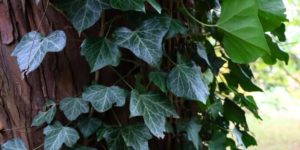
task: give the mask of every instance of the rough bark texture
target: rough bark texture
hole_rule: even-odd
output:
[[[34,0],[0,0],[0,88],[0,144],[9,139],[16,137],[20,137],[28,144],[30,149],[39,145],[43,142],[43,136],[40,128],[28,128],[31,124],[32,119],[41,108],[46,99],[50,99],[59,100],[65,97],[77,95],[81,93],[83,87],[89,84],[91,77],[86,63],[79,53],[80,39],[73,39],[77,36],[77,32],[73,30],[69,22],[50,5],[47,9],[45,17],[42,17],[47,6],[46,1],[41,1],[37,6]],[[10,56],[15,46],[22,36],[28,32],[37,29],[41,22],[39,31],[46,35],[55,29],[63,29],[69,38],[67,46],[63,52],[47,55],[39,69],[31,73],[23,79],[18,67],[17,62],[15,57]]]

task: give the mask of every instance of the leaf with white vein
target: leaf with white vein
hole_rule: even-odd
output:
[[[49,35],[47,37],[43,37],[39,32],[34,31],[30,32],[24,36],[23,37],[14,50],[11,55],[17,57],[17,59],[20,70],[26,72],[27,74],[39,67],[42,62],[43,58],[45,57],[47,52],[57,52],[62,51],[66,44],[66,36],[64,32],[59,30],[53,32]]]
[[[125,11],[132,10],[138,11],[145,12],[145,8],[144,4],[145,0],[110,0],[110,3],[113,8],[118,9]]]
[[[63,1],[58,1],[57,5],[59,9],[63,10],[72,23],[76,30],[80,33],[93,25],[100,19],[102,12],[106,9],[110,8],[110,6],[108,0],[61,0]]]
[[[51,123],[54,118],[57,111],[56,105],[54,101],[50,100],[48,100],[44,106],[44,109],[47,111],[40,111],[34,118],[32,122],[32,125],[30,126],[39,126],[46,122],[49,124]]]
[[[92,85],[85,90],[82,96],[83,98],[83,100],[90,102],[97,112],[104,112],[108,110],[115,104],[115,106],[120,107],[124,105],[125,105],[125,101],[126,97],[127,94],[125,90],[120,88],[116,86],[107,87],[100,85]]]
[[[202,80],[201,76],[201,72],[199,68],[195,67],[190,67],[186,65],[182,64],[181,64],[174,67],[169,74],[167,81],[167,86],[169,90],[177,96],[179,97],[183,97],[188,99],[202,101],[200,102],[206,103],[206,100],[209,94],[208,87]]]
[[[91,68],[92,73],[93,72],[103,68],[104,67],[109,65],[114,66],[118,66],[120,61],[121,55],[118,46],[109,40],[105,38],[87,38],[83,43],[81,47],[81,55],[85,56],[85,57],[89,64]]]
[[[78,118],[79,115],[84,113],[88,113],[89,111],[89,106],[87,102],[82,100],[83,99],[79,98],[67,97],[68,98],[64,98],[60,103],[60,110],[62,110],[67,118],[68,120],[72,121]]]
[[[90,136],[94,133],[95,133],[98,128],[102,125],[102,123],[99,119],[95,118],[86,118],[79,121],[78,126],[78,127],[83,135],[85,137],[83,138],[88,138]]]
[[[80,139],[79,135],[75,129],[68,127],[64,127],[60,122],[56,122],[52,125],[50,125],[45,128],[43,132],[45,136],[44,149],[47,150],[58,150],[63,146],[61,145],[66,144],[66,146],[71,147]]]
[[[163,38],[167,32],[169,27],[168,28],[169,20],[157,17],[144,21],[142,24],[139,28],[133,31],[132,30],[125,27],[122,27],[116,30],[113,35],[116,43],[121,47],[129,49],[132,52],[139,58],[143,60],[149,64],[153,66],[157,66],[160,62],[163,54],[162,48],[162,44]]]
[[[166,121],[166,117],[178,117],[178,116],[174,107],[172,104],[164,94],[151,92],[144,94],[140,94],[135,90],[134,89],[131,93],[130,104],[130,116],[133,117],[139,116],[143,116],[146,126],[150,129],[151,133],[155,135],[156,137],[163,138],[164,136],[164,132],[166,131],[165,127]]]
[[[23,141],[19,138],[15,138],[15,139],[10,140],[6,142],[2,145],[1,144],[1,149],[4,150],[27,150],[26,146]]]

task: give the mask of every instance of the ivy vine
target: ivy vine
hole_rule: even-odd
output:
[[[98,74],[101,69],[108,67],[119,76],[119,80],[109,86],[96,82],[89,86],[77,97],[67,97],[61,100],[48,100],[41,111],[35,116],[32,122],[33,127],[43,127],[45,142],[40,146],[47,150],[57,150],[63,147],[73,149],[89,150],[96,149],[86,141],[94,138],[108,149],[113,150],[126,149],[145,150],[149,149],[148,141],[155,138],[162,139],[167,136],[178,140],[178,149],[207,149],[216,150],[228,148],[235,149],[245,149],[252,145],[256,145],[256,141],[247,124],[245,114],[246,110],[250,111],[256,118],[261,119],[254,99],[248,92],[263,91],[252,82],[253,76],[249,63],[261,58],[268,64],[274,64],[278,60],[288,62],[288,55],[280,49],[278,45],[284,32],[278,34],[273,32],[287,21],[285,14],[285,8],[281,0],[254,0],[190,1],[176,1],[170,0],[160,3],[155,0],[65,0],[54,2],[54,5],[66,15],[80,36],[100,20],[104,12],[108,11],[113,14],[108,22],[108,26],[99,37],[88,37],[81,43],[80,52],[89,64],[91,73]],[[39,67],[47,52],[58,52],[63,50],[69,37],[63,31],[58,30],[46,36],[36,31],[30,32],[23,37],[12,53],[17,59],[21,71],[27,75]],[[28,150],[27,146],[18,137],[1,145],[2,150]],[[126,124],[122,123],[112,107],[127,107],[130,113],[128,119],[136,120]],[[118,72],[116,67],[124,61],[131,63],[135,66],[125,75]],[[98,114],[113,113],[115,123],[105,122]],[[66,124],[54,117],[60,110],[70,122]],[[130,52],[137,57],[132,59],[124,58],[121,54]],[[166,2],[177,10],[171,11],[166,7]],[[135,81],[128,80],[128,76],[135,77]],[[124,26],[118,25],[120,21],[125,22]],[[203,7],[208,3],[214,7]],[[173,45],[172,49],[167,45]]]

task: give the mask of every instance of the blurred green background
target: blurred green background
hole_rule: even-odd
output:
[[[259,146],[249,148],[253,150],[300,150],[300,0],[284,0],[287,10],[287,15],[290,22],[286,23],[286,32],[287,42],[280,44],[280,45],[283,50],[289,53],[290,59],[289,64],[285,66],[284,62],[280,62],[272,66],[265,65],[261,60],[251,66],[255,74],[256,82],[266,91],[263,93],[253,93],[260,109],[260,114],[264,121],[257,120],[249,113],[247,117],[250,129],[256,137]]]

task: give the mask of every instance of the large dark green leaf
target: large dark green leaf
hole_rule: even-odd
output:
[[[209,146],[208,145],[209,149],[210,150],[225,150],[226,148],[226,135],[222,132],[217,131],[217,132],[214,133],[210,141],[208,142]]]
[[[126,48],[133,52],[137,57],[143,60],[149,64],[153,66],[158,66],[161,60],[163,53],[162,48],[162,44],[163,38],[168,30],[168,20],[156,17],[145,21],[142,24],[139,28],[133,31],[125,27],[120,28],[115,31],[113,35],[117,44],[122,47]]]
[[[108,0],[61,0],[63,1],[58,1],[57,6],[66,13],[67,17],[69,18],[73,25],[79,33],[90,27],[96,23],[99,19],[101,15],[104,10],[109,8],[110,6],[108,2]]]
[[[217,21],[217,26],[224,34],[223,44],[226,52],[232,60],[233,62],[240,63],[248,63],[253,61],[260,57],[265,55],[270,52],[270,51],[265,38],[263,29],[257,14],[258,14],[258,6],[256,1],[254,0],[240,1],[242,0],[223,0],[222,3],[222,9],[221,16],[218,22]]]
[[[188,140],[191,141],[196,149],[197,150],[201,148],[200,146],[201,142],[199,135],[201,133],[199,133],[202,127],[202,126],[199,121],[200,120],[198,120],[194,118],[194,119],[189,120],[184,122],[181,122],[178,127],[179,132],[180,131],[182,131],[186,132]]]
[[[275,64],[277,61],[277,59],[283,61],[287,64],[288,64],[289,59],[289,55],[285,52],[281,50],[277,43],[273,42],[270,36],[266,35],[266,38],[271,51],[272,52],[268,55],[265,55],[263,58],[264,62],[271,65]]]
[[[286,18],[285,12],[286,10],[284,4],[282,0],[258,0],[259,8],[259,13],[258,11],[259,17],[265,31],[271,31],[280,26],[282,22],[288,21]]]
[[[104,38],[87,38],[83,43],[81,47],[81,54],[85,57],[89,64],[91,68],[92,73],[93,72],[106,66],[110,65],[114,66],[118,66],[119,62],[120,62],[121,54],[117,45],[116,45],[109,40]]]
[[[166,81],[167,79],[167,73],[163,72],[151,72],[149,75],[149,80],[155,84],[162,92],[166,93],[167,91]]]
[[[120,88],[116,86],[107,87],[100,85],[92,85],[85,90],[82,95],[84,101],[89,101],[95,109],[96,111],[100,112],[104,112],[110,109],[113,105],[114,104],[118,107],[124,106],[126,97],[127,94],[125,90]]]
[[[68,127],[66,127],[62,126],[62,124],[58,122],[56,122],[52,125],[50,125],[45,128],[43,132],[45,136],[44,149],[47,150],[59,150],[62,146],[65,143],[67,147],[72,147],[79,139],[80,138],[79,135],[75,129]]]
[[[110,3],[113,8],[123,10],[125,11],[132,10],[145,12],[145,8],[144,4],[145,0],[110,0]]]
[[[64,32],[59,30],[53,32],[49,35],[47,37],[43,37],[39,32],[33,31],[28,33],[24,36],[22,38],[20,42],[19,42],[14,50],[11,55],[17,57],[17,59],[20,70],[26,72],[27,74],[39,67],[39,66],[42,62],[43,58],[45,57],[47,52],[57,52],[62,51],[66,44],[66,36]]]
[[[242,125],[242,126],[247,128],[247,124],[245,116],[245,111],[241,109],[238,105],[233,102],[233,101],[226,99],[224,105],[224,116],[226,119],[238,124]]]
[[[60,110],[64,112],[64,114],[68,120],[72,121],[78,118],[78,116],[84,113],[88,113],[89,111],[89,106],[87,102],[82,100],[83,99],[79,98],[67,97],[68,98],[64,98],[60,103]]]
[[[57,110],[55,102],[51,100],[48,100],[44,105],[44,110],[47,110],[45,111],[40,111],[34,118],[32,122],[31,126],[39,126],[46,122],[49,124],[50,124],[55,116]]]
[[[27,150],[27,148],[23,141],[21,139],[17,138],[14,139],[10,140],[9,140],[2,145],[1,144],[1,149],[4,150]]]
[[[84,137],[84,138],[88,138],[90,136],[94,133],[95,133],[98,128],[102,125],[102,123],[99,119],[95,118],[86,118],[81,120],[80,120],[78,124],[78,128],[79,128],[81,132]]]
[[[206,103],[206,100],[209,94],[208,90],[208,86],[202,81],[200,68],[194,67],[190,67],[186,65],[182,64],[181,64],[174,67],[168,76],[167,82],[167,86],[169,90],[177,96],[180,97],[184,97],[193,100],[197,100]]]
[[[164,94],[151,92],[144,94],[140,94],[136,91],[134,89],[131,93],[130,104],[130,116],[132,117],[139,116],[143,116],[146,126],[150,129],[151,133],[160,138],[164,138],[164,132],[166,131],[165,127],[166,121],[166,117],[178,117],[178,116],[175,109],[172,104]]]

